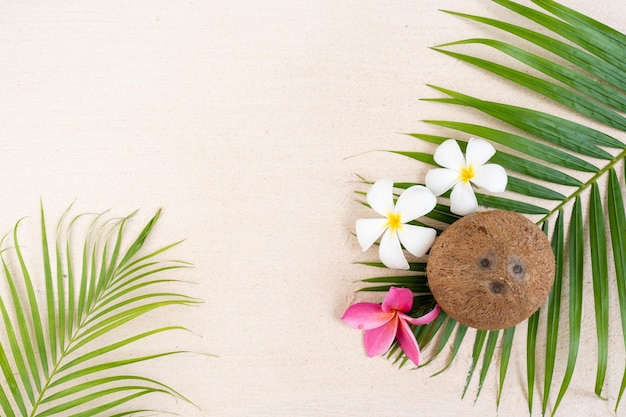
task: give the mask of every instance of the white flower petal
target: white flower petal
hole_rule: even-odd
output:
[[[425,178],[425,182],[426,186],[434,195],[438,196],[450,189],[459,181],[459,172],[445,168],[436,168],[428,171]]]
[[[464,167],[465,167],[466,163],[465,159],[457,142],[453,139],[449,139],[440,144],[434,155],[434,159],[440,166],[458,171]]]
[[[450,196],[450,203],[451,201],[450,209],[452,213],[464,216],[472,213],[476,211],[478,207],[476,198],[473,190],[470,184],[467,184],[460,182],[455,185]]]
[[[430,249],[436,238],[436,231],[431,228],[412,225],[402,225],[402,228],[397,231],[398,236],[402,245],[412,254],[417,257],[422,256]]]
[[[436,206],[436,198],[432,192],[427,188],[423,186],[412,186],[403,192],[398,199],[396,204],[395,211],[396,214],[400,214],[402,223],[409,222],[430,212]]]
[[[356,221],[356,232],[358,241],[363,251],[366,251],[382,234],[387,226],[387,218],[381,218],[379,219],[360,219]]]
[[[471,138],[468,143],[466,150],[466,161],[469,166],[474,166],[474,169],[481,165],[484,165],[496,152],[494,148],[490,143],[486,141],[481,139]]]
[[[373,184],[366,197],[368,203],[372,209],[383,216],[387,217],[388,214],[394,212],[393,189],[393,181],[389,179],[380,179]]]
[[[491,192],[503,192],[506,188],[508,178],[505,170],[502,166],[495,164],[487,164],[475,168],[475,177],[470,181],[477,186],[485,189]]]
[[[388,229],[383,235],[379,247],[379,256],[382,263],[389,268],[396,269],[409,269],[409,265],[402,250],[397,234]]]

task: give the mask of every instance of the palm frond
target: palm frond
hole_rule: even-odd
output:
[[[462,398],[466,395],[468,389],[480,357],[482,352],[484,343],[489,332],[485,330],[477,330],[475,333],[475,338],[473,347],[472,352],[472,358],[469,370],[466,379],[465,385],[463,391]]]
[[[19,240],[20,220],[12,230],[12,246],[1,245],[0,260],[9,293],[0,295],[0,309],[4,331],[0,336],[0,368],[7,384],[0,385],[0,406],[5,416],[38,417],[63,415],[80,416],[96,416],[117,411],[117,415],[128,415],[142,410],[126,411],[121,406],[149,394],[165,394],[190,402],[187,398],[164,383],[127,372],[134,364],[176,354],[183,351],[168,351],[115,361],[112,352],[158,334],[186,329],[180,326],[155,327],[133,336],[121,339],[112,334],[126,324],[152,311],[169,306],[193,306],[201,301],[176,292],[163,291],[158,284],[181,281],[175,279],[155,278],[167,271],[190,267],[188,263],[176,260],[163,260],[158,257],[178,243],[141,255],[142,250],[160,216],[160,209],[131,241],[127,226],[133,215],[118,219],[106,219],[98,214],[86,228],[83,241],[77,243],[75,230],[82,214],[67,221],[68,211],[63,215],[57,226],[55,243],[50,246],[43,207],[40,211],[42,272],[31,268]],[[77,262],[74,249],[78,244],[82,250]],[[16,259],[18,267],[11,267]]]
[[[532,407],[534,399],[536,367],[536,360],[537,337],[540,314],[539,310],[529,317],[528,322],[526,344],[526,358],[527,380],[527,386],[529,413],[532,413]],[[501,398],[499,396],[498,401],[498,405]]]
[[[626,244],[625,240],[626,232],[626,217],[622,195],[616,171],[612,169],[609,173],[608,188],[608,214],[616,277],[616,281],[619,300],[619,307],[621,315],[622,332],[626,346]],[[616,405],[616,409],[618,407],[626,387],[626,365]],[[626,165],[624,168],[624,177],[626,177]]]
[[[479,377],[479,384],[477,390],[476,397],[476,401],[479,396],[481,391],[493,358],[497,343],[499,339],[500,333],[499,329],[494,331],[489,331],[484,353],[483,356],[483,365],[482,365]]]
[[[569,245],[569,350],[565,374],[553,410],[554,415],[568,388],[572,378],[578,355],[580,340],[581,326],[583,283],[584,253],[583,217],[580,197],[577,197],[571,215],[571,220],[568,247]]]
[[[492,1],[516,13],[520,21],[538,25],[548,31],[543,33],[509,22],[451,11],[444,11],[456,18],[461,18],[499,30],[535,45],[542,53],[532,52],[526,47],[496,39],[474,38],[438,45],[434,50],[512,82],[512,88],[527,88],[551,100],[555,110],[566,108],[581,115],[576,120],[588,120],[589,124],[522,106],[492,101],[442,87],[430,85],[442,96],[424,99],[431,102],[456,105],[478,110],[483,116],[475,123],[446,120],[425,120],[429,125],[449,131],[444,135],[410,133],[411,137],[437,145],[453,136],[463,149],[468,134],[496,143],[498,150],[492,161],[505,167],[509,173],[508,196],[504,198],[485,194],[477,194],[478,203],[486,207],[512,210],[531,216],[550,238],[556,262],[554,287],[545,306],[529,318],[526,335],[527,393],[529,412],[533,413],[535,384],[539,385],[541,413],[555,415],[568,390],[579,357],[578,350],[586,329],[594,329],[597,342],[596,377],[592,389],[599,398],[608,397],[603,391],[613,350],[609,346],[609,292],[612,285],[617,286],[624,344],[626,348],[626,217],[624,207],[624,176],[618,175],[618,168],[626,158],[626,45],[626,35],[552,0],[533,0],[534,8],[508,0]],[[502,347],[497,404],[501,402],[515,328],[498,332],[476,331],[470,368],[462,396],[466,393],[482,354],[478,393],[487,374],[498,342]],[[447,317],[436,329],[438,340],[427,363],[431,363],[448,345],[452,344],[452,353],[440,373],[449,367],[463,342],[468,329]],[[492,49],[524,66],[522,70],[474,55],[453,51],[458,45]],[[449,213],[444,194],[435,214],[428,217],[439,223],[441,230],[459,218]],[[582,322],[583,297],[593,293],[595,325]],[[435,165],[431,152],[391,151],[429,165]],[[386,288],[392,285],[417,287],[417,281],[408,284],[405,278],[391,277],[385,281]],[[619,406],[626,387],[626,365],[615,407]],[[590,279],[585,279],[583,266],[587,253],[592,272]],[[562,318],[568,322],[567,340],[560,334],[559,323]],[[558,354],[557,343],[565,343],[569,346],[566,358]],[[565,362],[563,375],[556,375],[556,363]],[[419,274],[419,288],[423,293],[426,276]],[[589,200],[589,212],[584,214],[582,199]],[[609,262],[615,264],[615,276],[609,276]],[[610,240],[606,238],[605,212],[608,212],[608,229]],[[561,316],[562,305],[567,305],[568,313]],[[397,188],[405,188],[415,184],[400,183]],[[488,126],[493,121],[506,128]],[[561,299],[566,293],[569,298],[567,304]],[[546,344],[536,343],[540,337]],[[609,187],[602,189],[606,179]],[[589,290],[584,284],[591,281]],[[538,319],[545,314],[545,322]],[[532,205],[525,200],[533,198]]]
[[[608,283],[607,249],[605,239],[604,217],[601,197],[598,185],[595,182],[592,186],[591,193],[589,215],[589,227],[593,286],[595,315],[598,347],[598,357],[595,393],[597,396],[602,398],[602,389],[606,375],[608,355],[609,314],[607,302],[609,298]]]
[[[561,305],[561,295],[564,270],[564,252],[565,248],[564,225],[564,214],[561,209],[557,215],[556,222],[552,238],[552,249],[555,256],[555,280],[545,308],[547,311],[546,339],[544,385],[544,394],[542,402],[542,415],[545,415],[547,409],[552,382],[556,356],[560,317]],[[529,408],[532,412],[532,396],[529,396]],[[531,376],[529,373],[528,377],[529,381]]]
[[[497,406],[499,406],[503,390],[506,377],[512,349],[515,332],[515,327],[510,327],[505,329],[503,334],[502,341],[500,360],[500,365],[499,380],[497,402]]]

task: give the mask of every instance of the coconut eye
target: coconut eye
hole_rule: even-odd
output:
[[[513,256],[509,258],[507,266],[507,271],[512,278],[518,281],[524,280],[525,276],[526,269],[525,264],[517,257]]]
[[[478,264],[481,268],[485,270],[489,270],[493,268],[495,266],[496,258],[494,254],[489,254],[482,257],[478,259]]]
[[[492,294],[501,294],[505,292],[505,287],[503,283],[498,281],[492,281],[489,285],[489,289]]]

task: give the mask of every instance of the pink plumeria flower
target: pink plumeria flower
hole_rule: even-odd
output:
[[[426,185],[437,197],[452,188],[450,196],[450,211],[456,214],[463,215],[471,214],[476,211],[478,207],[472,184],[492,192],[503,192],[506,188],[508,178],[506,172],[502,166],[495,164],[485,164],[496,152],[492,145],[483,139],[470,138],[464,157],[457,142],[453,139],[447,140],[438,147],[434,155],[434,160],[443,167],[430,170],[426,175],[425,181]]]
[[[354,328],[364,330],[364,344],[367,355],[371,357],[383,354],[388,351],[395,338],[406,355],[417,367],[420,359],[420,350],[414,334],[409,325],[422,325],[430,323],[439,315],[440,308],[437,304],[431,312],[418,318],[414,318],[404,314],[412,309],[413,301],[413,294],[410,289],[404,288],[391,287],[384,299],[382,305],[366,302],[357,303],[349,307],[342,316],[342,320]]]
[[[371,208],[383,217],[374,219],[360,219],[356,221],[356,232],[359,244],[364,252],[382,235],[379,247],[379,256],[382,263],[389,268],[398,269],[409,269],[409,265],[403,253],[401,245],[409,252],[415,256],[423,256],[432,245],[436,237],[436,231],[431,228],[407,224],[409,222],[430,212],[436,206],[436,197],[425,186],[413,186],[405,190],[400,196],[394,207],[393,194],[393,181],[388,179],[382,179],[375,182],[367,194],[367,201]]]

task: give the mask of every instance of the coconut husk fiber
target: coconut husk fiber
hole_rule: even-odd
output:
[[[488,330],[504,329],[516,325],[530,316],[544,303],[552,287],[555,270],[555,260],[549,241],[543,232],[527,218],[515,212],[492,210],[465,216],[454,223],[444,231],[432,246],[427,266],[428,283],[436,301],[449,316],[461,323],[474,328]]]

